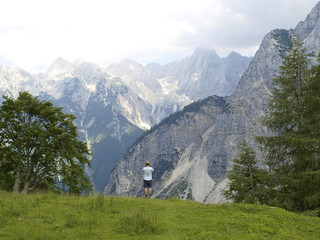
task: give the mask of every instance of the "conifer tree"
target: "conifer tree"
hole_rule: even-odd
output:
[[[302,47],[303,43],[296,35],[293,39],[293,46],[289,53],[285,58],[283,64],[280,68],[279,75],[273,79],[274,85],[269,103],[269,109],[267,114],[262,123],[269,128],[275,134],[271,136],[257,137],[257,140],[266,154],[266,164],[268,165],[273,181],[273,189],[276,193],[273,200],[275,204],[290,210],[303,211],[307,209],[316,207],[319,191],[311,196],[309,195],[316,189],[315,185],[319,185],[319,176],[313,171],[319,168],[319,138],[316,120],[319,113],[319,91],[315,92],[316,88],[319,83],[319,75],[316,77],[317,67],[313,71],[315,72],[313,78],[310,69],[310,56],[306,53],[306,49]],[[314,178],[316,174],[318,179]]]
[[[84,173],[84,168],[87,163],[90,167],[89,150],[84,142],[77,140],[78,135],[77,130],[73,122],[76,116],[69,114],[63,114],[62,108],[54,107],[52,103],[48,101],[41,101],[27,92],[20,92],[17,100],[3,95],[4,100],[0,108],[0,175],[2,179],[0,182],[0,187],[6,189],[10,188],[15,192],[23,192],[27,193],[39,189],[50,189],[60,191],[67,191],[73,194],[79,194],[85,191],[91,191],[92,187],[89,180]]]
[[[320,207],[320,57],[318,57],[318,64],[311,68],[311,76],[306,85],[306,90],[304,105],[303,121],[304,131],[301,140],[307,150],[305,154],[305,161],[299,165],[301,172],[299,176],[298,183],[302,190],[301,192],[303,203],[305,209],[314,209]]]
[[[239,145],[240,152],[237,158],[233,160],[233,168],[228,174],[229,183],[228,184],[228,190],[223,192],[226,198],[233,201],[237,203],[264,203],[264,197],[263,182],[266,175],[266,171],[257,167],[256,156],[255,152],[248,146],[245,140]]]

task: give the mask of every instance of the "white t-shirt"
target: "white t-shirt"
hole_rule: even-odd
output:
[[[154,170],[152,167],[148,166],[147,166],[142,169],[143,171],[143,179],[147,181],[153,180],[152,179],[152,173]]]

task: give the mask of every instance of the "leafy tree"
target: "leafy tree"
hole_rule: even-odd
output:
[[[319,143],[320,132],[319,123],[319,81],[320,71],[318,66],[310,70],[310,56],[306,53],[306,49],[302,47],[303,43],[296,35],[293,39],[293,46],[289,53],[285,58],[283,64],[280,68],[279,75],[273,79],[274,85],[269,103],[269,108],[267,116],[263,119],[263,124],[273,131],[273,136],[256,137],[266,155],[266,164],[268,165],[274,186],[273,190],[276,192],[274,201],[276,205],[292,210],[304,211],[309,208],[314,208],[319,206],[320,199],[319,182],[320,184]]]
[[[89,151],[86,144],[77,140],[78,135],[77,129],[73,123],[75,116],[71,114],[63,114],[62,108],[54,107],[52,103],[48,101],[41,101],[27,92],[20,92],[17,100],[3,95],[4,100],[0,110],[0,186],[7,190],[12,189],[14,193],[22,191],[26,193],[38,189],[46,189],[61,191],[67,191],[72,194],[79,194],[84,191],[91,191],[92,187],[89,180],[84,174],[84,169],[87,164],[90,166]]]
[[[237,158],[233,160],[233,168],[228,174],[229,183],[228,184],[228,190],[223,192],[226,198],[232,200],[237,203],[264,203],[264,192],[265,192],[263,188],[266,175],[266,171],[257,167],[256,156],[255,152],[250,148],[248,146],[245,140],[239,145],[240,152]]]

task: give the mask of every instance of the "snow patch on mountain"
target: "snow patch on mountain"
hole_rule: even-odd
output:
[[[167,65],[151,64],[144,66],[131,60],[125,59],[119,64],[114,64],[106,68],[100,66],[93,63],[78,60],[72,63],[59,57],[45,73],[30,74],[18,68],[6,67],[0,67],[0,94],[16,97],[19,91],[28,91],[32,94],[46,100],[52,101],[55,105],[63,108],[66,113],[73,113],[76,117],[75,122],[79,130],[79,137],[89,145],[94,154],[92,158],[92,170],[86,169],[86,171],[99,190],[103,189],[104,185],[108,183],[110,172],[121,158],[122,152],[127,148],[142,134],[143,130],[147,130],[169,115],[181,109],[195,100],[212,93],[208,92],[201,94],[209,86],[213,86],[212,78],[204,74],[210,66],[210,61],[200,61],[201,56],[211,57],[210,51],[204,49],[196,55],[201,64],[193,64],[195,60],[191,57]],[[197,83],[185,91],[184,87],[193,83]],[[240,58],[240,62],[246,63],[247,58]]]
[[[193,75],[192,82],[198,81],[201,77],[201,73],[195,72]]]
[[[97,118],[93,117],[91,118],[89,123],[85,125],[85,128],[89,128],[92,127],[95,122],[95,119]]]
[[[91,92],[95,92],[96,90],[96,84],[89,84],[87,83],[86,85],[87,89]]]
[[[151,125],[145,122],[144,121],[140,113],[138,111],[138,121],[135,123],[138,123],[138,125],[141,129],[145,129],[147,130],[151,128]]]
[[[178,89],[178,82],[176,81],[172,82],[168,82],[168,77],[166,77],[158,80],[161,85],[163,94],[166,95],[173,94],[171,93],[176,93],[176,92]]]

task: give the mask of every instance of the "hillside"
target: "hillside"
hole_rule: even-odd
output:
[[[319,239],[320,233],[320,218],[291,213],[281,209],[258,205],[230,204],[206,205],[195,202],[185,201],[174,199],[165,200],[121,197],[106,197],[102,196],[88,197],[72,197],[64,195],[47,194],[27,195],[16,195],[0,191],[0,239],[48,239],[155,239],[268,239]]]
[[[77,118],[75,123],[79,131],[80,139],[88,144],[92,152],[92,168],[87,168],[86,172],[95,186],[95,190],[101,192],[109,181],[111,171],[120,159],[123,153],[143,132],[156,124],[169,115],[181,109],[195,100],[203,97],[207,97],[213,93],[222,96],[230,95],[234,90],[241,76],[250,62],[250,58],[234,53],[225,58],[218,57],[215,52],[208,49],[198,49],[193,55],[182,60],[173,62],[163,66],[155,63],[144,66],[131,60],[124,60],[119,64],[113,64],[107,68],[94,63],[78,60],[72,63],[61,58],[54,61],[46,73],[33,74],[16,67],[0,66],[0,105],[3,100],[2,95],[16,97],[19,91],[29,91],[32,95],[37,96],[42,100],[50,100],[55,106],[62,107],[64,112],[74,114]]]
[[[320,51],[319,47],[320,31],[320,3],[318,3],[308,15],[305,20],[301,22],[293,29],[288,30],[280,29],[273,30],[264,37],[258,50],[240,80],[234,93],[229,97],[225,97],[223,101],[218,97],[205,102],[190,112],[183,112],[175,118],[175,121],[164,124],[160,122],[156,130],[146,134],[128,148],[112,173],[108,184],[103,193],[124,196],[140,196],[143,191],[141,181],[141,171],[146,160],[150,161],[155,170],[154,174],[155,190],[154,197],[163,199],[175,197],[181,199],[190,199],[205,203],[220,203],[225,201],[220,189],[225,189],[227,181],[227,172],[232,168],[233,160],[239,153],[237,146],[245,139],[251,148],[257,152],[257,159],[258,165],[263,166],[264,162],[255,140],[255,136],[266,136],[272,133],[261,124],[261,119],[266,115],[271,88],[273,84],[272,79],[277,75],[285,54],[290,47],[292,37],[297,34],[301,37],[307,52],[317,56]]]

